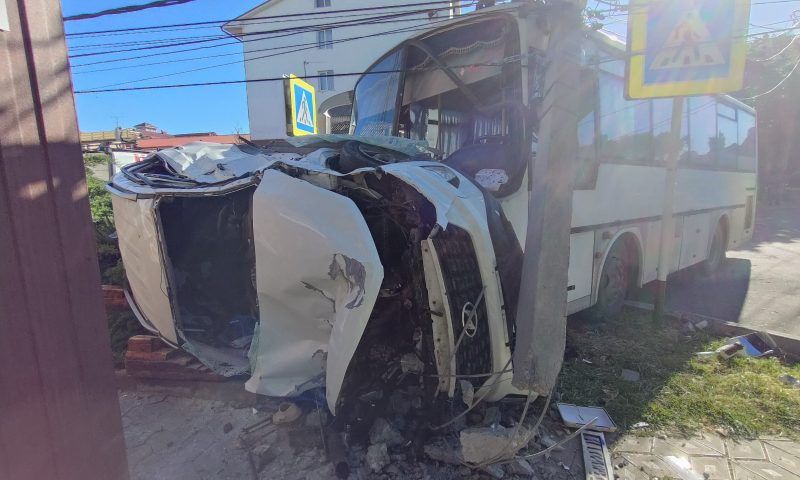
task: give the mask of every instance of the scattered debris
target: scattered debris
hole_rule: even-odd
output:
[[[695,355],[700,358],[707,359],[717,356],[722,359],[726,360],[738,355],[747,356],[757,358],[776,355],[778,352],[776,345],[770,335],[765,332],[755,333],[734,337],[729,339],[727,344],[720,347],[713,352],[709,351],[699,352]]]
[[[796,378],[789,374],[784,374],[778,377],[784,383],[789,386],[796,388],[800,388],[800,379]]]
[[[645,422],[638,422],[630,426],[633,429],[640,429],[647,428],[651,425],[649,423]]]
[[[250,450],[249,454],[251,463],[257,472],[261,472],[265,467],[276,459],[276,455],[269,444],[261,444]]]
[[[272,415],[272,420],[275,425],[291,423],[295,421],[300,417],[302,413],[299,407],[293,403],[285,402],[280,404],[277,411]]]
[[[328,460],[333,465],[337,478],[344,480],[350,476],[350,467],[347,461],[346,450],[342,437],[338,432],[330,431],[326,439]]]
[[[638,382],[641,378],[640,373],[636,371],[627,369],[622,369],[621,374],[621,379],[631,382]]]
[[[423,449],[426,456],[433,460],[454,465],[463,465],[464,460],[458,447],[447,442],[447,440],[442,438],[425,445]]]
[[[385,444],[388,446],[395,446],[403,444],[405,440],[402,435],[393,425],[383,418],[377,418],[373,424],[369,432],[369,439],[371,444]]]
[[[233,430],[233,425],[230,423],[225,423],[223,426],[223,433],[226,434],[227,434]]]
[[[480,469],[492,477],[496,479],[501,479],[505,476],[505,472],[501,466],[497,464],[492,464],[486,466]]]
[[[516,437],[512,437],[518,429],[508,428],[499,425],[490,427],[467,428],[460,432],[461,451],[464,461],[474,464],[479,464],[512,458],[522,447],[526,446],[530,438],[527,429],[520,427]]]
[[[474,387],[471,382],[461,379],[459,383],[462,394],[462,400],[467,408],[471,408],[473,404],[474,400]]]
[[[693,324],[694,328],[698,330],[702,330],[707,328],[710,324],[709,325],[709,321],[704,319],[700,321]]]
[[[529,478],[535,475],[535,471],[528,461],[523,458],[521,458],[507,464],[506,467],[507,472],[512,475],[517,475],[525,478]]]
[[[307,414],[304,422],[307,427],[316,428],[327,425],[330,419],[329,415],[327,412],[320,409],[315,409]]]
[[[584,431],[581,434],[585,474],[587,480],[612,480],[614,477],[613,468],[607,443],[603,434],[599,432],[589,431]]]
[[[366,461],[369,467],[372,472],[378,473],[391,462],[386,444],[381,443],[379,444],[374,444],[368,447],[366,455]]]
[[[604,432],[613,432],[617,430],[617,426],[605,410],[600,407],[582,407],[570,404],[558,403],[557,406],[559,412],[565,425],[572,428],[580,428],[595,419],[592,430]]]

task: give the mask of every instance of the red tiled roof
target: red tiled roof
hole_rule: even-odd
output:
[[[233,134],[231,135],[209,135],[187,136],[163,138],[155,138],[141,139],[137,140],[136,145],[138,149],[153,150],[182,146],[192,142],[200,141],[231,144],[237,144],[242,142],[239,139],[240,136],[249,140],[249,135],[239,135]]]

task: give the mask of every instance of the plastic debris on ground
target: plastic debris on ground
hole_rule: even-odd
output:
[[[565,425],[569,427],[576,428],[582,427],[593,420],[595,420],[591,430],[605,432],[614,432],[618,429],[616,425],[603,407],[584,407],[563,403],[558,403],[557,408]]]

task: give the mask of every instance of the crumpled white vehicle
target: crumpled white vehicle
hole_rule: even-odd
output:
[[[513,391],[509,366],[522,251],[498,204],[480,187],[450,167],[423,156],[425,149],[420,143],[402,139],[337,136],[305,139],[297,152],[280,153],[252,146],[199,143],[162,151],[123,169],[110,184],[119,243],[127,274],[129,299],[141,323],[169,343],[184,349],[223,375],[248,375],[247,390],[271,396],[295,396],[312,388],[325,387],[329,409],[337,414],[364,399],[383,394],[400,385],[419,385],[427,399],[454,395],[457,375],[472,383],[477,395],[493,401]]]

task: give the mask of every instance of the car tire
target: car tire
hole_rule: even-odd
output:
[[[407,160],[408,156],[399,152],[381,147],[357,141],[347,141],[342,146],[339,157],[337,170],[343,173],[348,173],[360,168],[368,167],[375,168],[389,164]]]
[[[598,287],[597,300],[596,304],[587,311],[590,320],[597,321],[606,321],[618,317],[621,313],[630,290],[631,280],[631,265],[625,241],[617,241],[608,254],[602,269]]]
[[[711,276],[717,273],[726,260],[726,245],[727,241],[724,227],[721,221],[718,223],[713,235],[707,259],[702,264],[703,273],[707,276]]]

